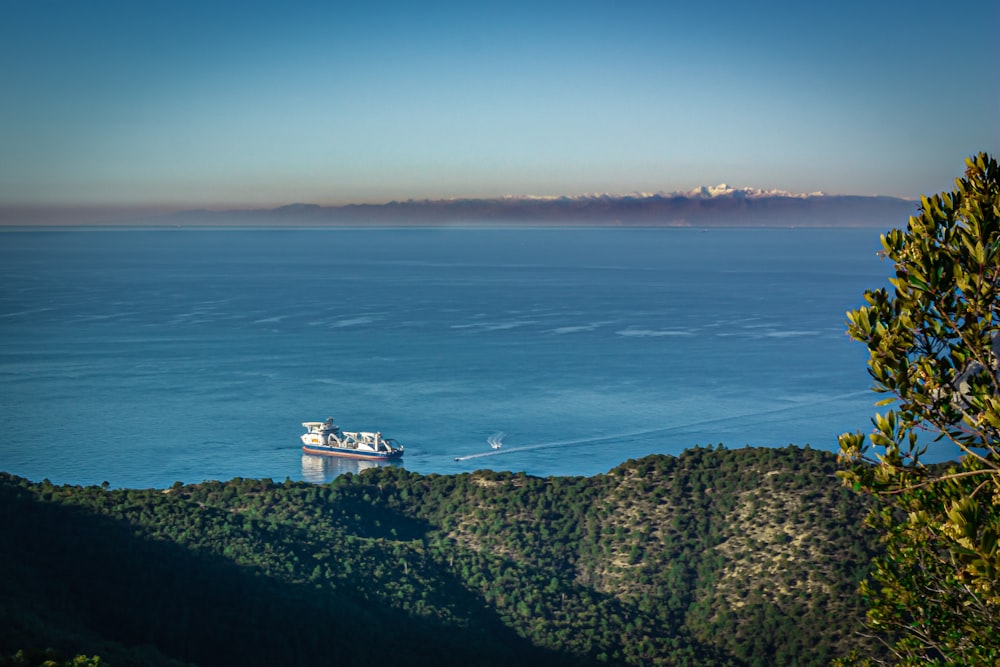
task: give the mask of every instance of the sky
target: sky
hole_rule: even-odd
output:
[[[828,193],[915,197],[951,189],[968,156],[981,151],[1000,152],[1000,4],[995,0],[938,1],[920,0],[710,2],[635,1],[285,2],[3,0],[0,40],[0,208],[248,208],[304,202],[328,205],[431,198],[681,191],[714,184]]]

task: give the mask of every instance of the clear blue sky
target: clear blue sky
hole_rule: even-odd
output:
[[[938,1],[616,2],[238,2],[5,0],[0,28],[0,205],[84,205],[255,206],[307,202],[326,204],[417,198],[682,190],[709,184],[913,197],[950,188],[969,153],[1000,150],[1000,4],[995,0]]]

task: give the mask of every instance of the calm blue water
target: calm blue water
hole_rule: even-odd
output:
[[[510,230],[422,229],[418,230],[150,230],[4,232],[0,236],[0,468],[35,480],[141,488],[239,476],[320,481],[366,464],[304,456],[299,448],[300,422],[333,416],[347,430],[377,430],[406,444],[405,467],[422,473],[452,473],[488,467],[546,475],[591,475],[648,453],[677,453],[696,444],[783,446],[792,443],[833,450],[838,432],[868,428],[873,402],[864,347],[845,336],[844,312],[860,304],[863,289],[883,284],[892,266],[877,260],[878,230],[781,229],[767,230],[614,229]],[[508,433],[500,454],[456,461],[456,457],[492,452],[485,439],[499,430]]]

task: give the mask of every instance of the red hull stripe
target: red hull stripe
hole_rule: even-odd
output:
[[[403,453],[387,455],[372,455],[351,453],[339,450],[315,449],[305,445],[302,448],[304,452],[311,454],[349,458],[373,460],[392,460],[401,457]]]

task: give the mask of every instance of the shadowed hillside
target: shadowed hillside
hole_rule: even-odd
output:
[[[111,664],[514,664],[819,665],[859,644],[853,632],[861,615],[855,588],[871,556],[872,538],[860,532],[861,500],[839,488],[832,453],[793,449],[693,449],[678,457],[652,456],[590,478],[542,478],[486,471],[460,475],[419,475],[394,466],[341,477],[329,485],[237,479],[156,490],[114,490],[33,483],[6,474],[0,478],[0,656],[25,648],[53,647],[66,653],[97,654]]]

